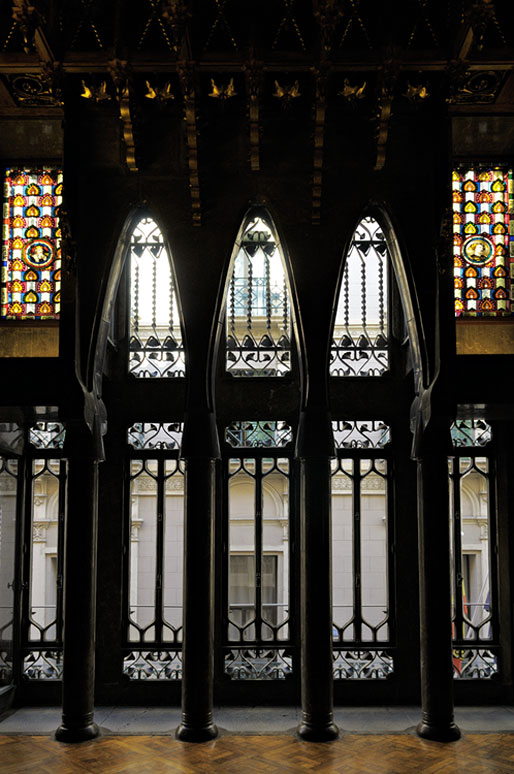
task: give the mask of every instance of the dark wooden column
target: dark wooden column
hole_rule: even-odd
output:
[[[219,456],[217,433],[213,416],[204,414],[186,418],[182,455],[185,461],[184,588],[182,699],[182,719],[176,733],[177,738],[184,741],[200,742],[215,738],[218,732],[213,720],[214,636],[214,531],[216,475],[216,461]]]
[[[96,737],[100,731],[94,722],[95,627],[97,531],[98,461],[93,438],[86,427],[79,431],[67,430],[68,475],[67,480],[67,508],[65,530],[64,584],[64,607],[62,723],[55,733],[56,740],[64,742],[81,742]]]
[[[449,428],[432,427],[424,431],[421,452],[418,456],[418,514],[419,548],[420,621],[421,679],[422,717],[416,731],[422,738],[439,741],[453,741],[460,738],[460,731],[454,722],[451,611],[448,463],[447,454]]]
[[[300,737],[309,741],[328,741],[337,738],[338,730],[333,721],[332,597],[331,548],[331,507],[330,462],[332,450],[332,438],[328,414],[308,410],[301,415],[297,448],[300,480],[301,622],[301,697],[302,719],[298,731]]]

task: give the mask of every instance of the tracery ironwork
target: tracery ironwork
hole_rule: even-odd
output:
[[[368,421],[356,420],[341,420],[332,422],[332,427],[336,449],[367,448],[376,449],[383,448],[390,443],[390,430],[389,426],[379,420]]]
[[[61,680],[63,673],[63,664],[62,649],[40,650],[33,649],[24,657],[23,668],[23,677],[28,680]]]
[[[270,222],[258,215],[247,220],[235,260],[228,293],[226,356],[226,370],[234,376],[283,376],[291,371],[291,315],[288,286],[281,251]]]
[[[128,444],[135,449],[143,449],[150,450],[154,449],[171,450],[179,450],[182,441],[183,427],[183,423],[136,423],[128,429],[127,438]]]
[[[498,654],[496,649],[474,648],[455,648],[452,655],[453,665],[453,674],[455,679],[490,679],[499,673],[498,660]]]
[[[483,447],[489,444],[492,439],[492,431],[490,425],[482,419],[457,419],[452,425],[450,430],[453,446],[457,448],[466,447]]]
[[[225,654],[225,674],[234,680],[281,680],[292,674],[293,668],[292,657],[289,651],[283,648],[266,648],[255,648],[233,649]]]
[[[264,421],[235,421],[225,428],[225,440],[228,445],[234,448],[284,447],[290,444],[292,440],[292,430],[290,426],[282,421]]]
[[[131,288],[131,302],[129,354],[129,373],[140,378],[179,378],[185,376],[185,357],[175,285],[169,256],[165,246],[163,236],[155,221],[149,218],[141,218],[135,226],[132,233],[130,246]]]
[[[334,648],[333,655],[333,673],[334,679],[385,679],[393,673],[394,669],[394,663],[391,654],[383,650],[346,650]]]
[[[181,652],[172,650],[133,650],[125,656],[123,664],[123,673],[128,676],[130,680],[178,680],[182,679],[182,656]]]
[[[63,449],[66,433],[65,426],[61,423],[55,422],[40,422],[30,428],[29,439],[31,445],[38,449]]]
[[[388,270],[389,258],[386,240],[381,227],[374,218],[366,217],[360,221],[354,234],[346,260],[340,292],[332,341],[329,372],[331,376],[380,376],[389,369],[388,336]]]
[[[344,447],[338,449],[338,457],[332,464],[333,624],[334,678],[383,679],[393,672],[393,655],[385,652],[394,638],[395,622],[393,615],[393,576],[388,547],[392,544],[392,503],[388,494],[390,479],[388,460],[384,456],[388,451],[377,444],[384,435],[385,424],[377,423],[383,426],[374,438],[376,448],[352,446],[353,452]]]

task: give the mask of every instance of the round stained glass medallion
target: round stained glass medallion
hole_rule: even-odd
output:
[[[54,247],[50,240],[41,238],[35,239],[27,243],[23,246],[22,255],[24,263],[33,268],[40,269],[48,267],[53,263],[55,255]]]
[[[476,266],[483,266],[493,259],[494,255],[494,245],[486,236],[480,235],[468,238],[464,243],[462,249],[462,256],[467,263]]]

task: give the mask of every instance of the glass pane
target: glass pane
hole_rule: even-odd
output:
[[[269,218],[253,215],[247,219],[234,263],[228,291],[227,306],[227,331],[226,370],[235,376],[282,376],[291,370],[291,308],[282,252]]]
[[[165,521],[164,525],[163,598],[163,615],[165,623],[163,634],[163,640],[181,641],[182,637],[183,572],[184,528],[184,479],[182,470],[178,461],[174,460],[165,460]]]
[[[281,471],[275,460],[264,460],[263,465],[263,473],[267,473],[263,479],[262,500],[263,524],[262,547],[263,552],[262,563],[262,616],[264,624],[262,630],[262,639],[287,639],[289,635],[289,626],[285,623],[289,614],[289,479]]]
[[[363,640],[375,640],[383,641],[388,639],[388,627],[386,622],[388,617],[387,533],[387,513],[386,464],[385,460],[361,460],[361,583],[363,626],[362,635]]]
[[[229,641],[250,640],[255,639],[255,626],[251,623],[255,618],[255,480],[253,476],[255,472],[255,460],[230,460],[231,476],[229,482],[229,587],[228,591],[229,617]]]
[[[29,640],[34,641],[50,641],[56,639],[57,635],[56,625],[58,577],[59,515],[59,480],[60,460],[34,460],[33,473],[32,521],[32,541],[30,587],[29,603],[30,607],[30,617]]]
[[[332,469],[332,583],[333,605],[333,621],[335,625],[333,635],[335,641],[341,637],[339,629],[343,629],[343,639],[350,641],[353,637],[353,625],[345,628],[353,616],[353,464],[353,460],[333,460]]]
[[[12,671],[13,607],[14,598],[13,586],[15,567],[16,511],[17,501],[17,461],[0,458],[0,644],[0,686],[8,684],[12,681]]]
[[[460,467],[461,531],[462,555],[461,559],[462,573],[462,600],[465,625],[464,632],[464,639],[488,639],[492,637],[491,617],[492,607],[490,578],[489,513],[489,494],[488,461],[486,457],[460,458]]]
[[[58,319],[60,308],[61,259],[58,209],[62,200],[62,171],[55,169],[34,170],[22,169],[6,169],[5,181],[3,240],[1,317],[13,319]]]
[[[152,641],[155,636],[155,629],[152,625],[155,619],[156,570],[157,556],[157,463],[154,459],[143,462],[139,461],[131,461],[131,479],[130,496],[131,500],[130,521],[130,587],[129,596],[130,614],[129,641]]]

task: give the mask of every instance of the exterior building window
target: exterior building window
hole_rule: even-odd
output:
[[[249,214],[243,227],[240,240],[236,245],[237,250],[228,289],[226,323],[226,371],[234,376],[262,377],[287,375],[291,369],[291,305],[283,254],[271,219],[265,211],[259,210]]]
[[[225,559],[226,573],[226,593],[224,607],[224,672],[231,680],[268,680],[285,679],[294,670],[291,650],[290,613],[291,606],[290,561],[290,451],[272,446],[263,447],[258,434],[246,432],[237,449],[231,442],[225,462],[225,490],[227,518],[225,522],[227,551]],[[234,422],[230,425],[232,442],[237,424],[249,429],[250,422]],[[285,423],[255,423],[256,428],[259,424],[280,425]]]
[[[380,224],[373,217],[366,217],[361,220],[354,233],[346,260],[338,301],[331,350],[329,371],[331,376],[380,376],[389,369],[388,337],[388,288],[389,258],[386,240]]]
[[[497,626],[496,548],[493,501],[494,493],[492,461],[486,447],[492,442],[491,428],[482,420],[457,420],[452,427],[454,454],[449,459],[450,493],[450,522],[452,585],[453,655],[454,677],[458,679],[488,679],[499,673],[498,657]]]
[[[132,232],[130,244],[130,318],[129,373],[137,378],[179,378],[185,376],[185,362],[184,347],[175,281],[173,275],[171,260],[165,245],[162,233],[153,219],[144,216],[136,224]]]
[[[504,317],[512,314],[511,284],[514,259],[510,245],[511,220],[514,210],[514,187],[512,170],[500,167],[488,167],[476,166],[468,168],[459,168],[454,171],[452,181],[453,209],[454,260],[455,311],[456,317]]]
[[[136,423],[128,431],[130,477],[128,497],[129,509],[126,535],[128,560],[125,573],[126,618],[124,652],[124,673],[132,680],[181,680],[183,552],[184,486],[183,464],[177,459],[183,426],[177,423]]]
[[[4,198],[2,269],[1,282],[1,318],[21,320],[28,319],[60,319],[61,259],[59,211],[62,199],[62,172],[58,169],[18,169],[8,168],[5,173]]]
[[[333,429],[338,457],[332,463],[333,642],[335,679],[383,679],[392,674],[394,667],[391,644],[394,638],[392,572],[388,557],[392,524],[389,491],[390,480],[388,444],[390,440],[390,429],[382,421],[333,421]]]

